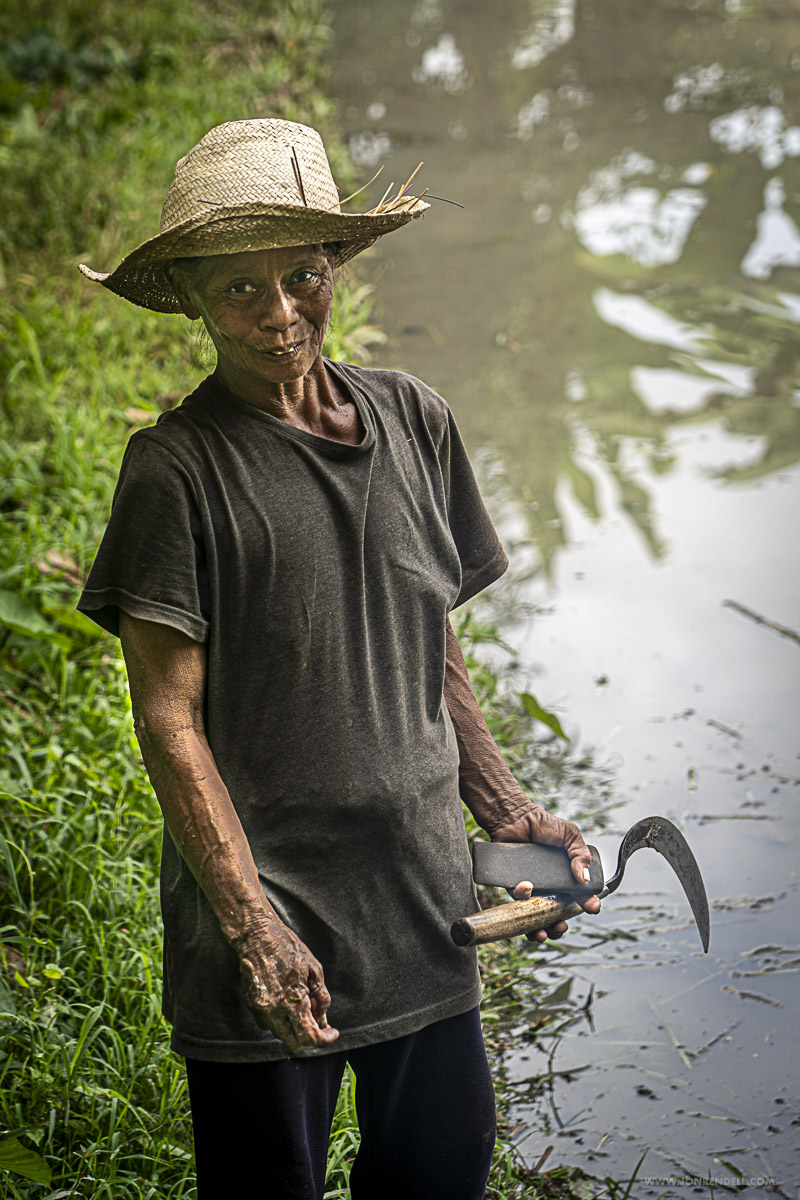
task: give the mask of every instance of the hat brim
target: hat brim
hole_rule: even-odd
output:
[[[367,248],[382,236],[399,228],[422,214],[430,205],[410,196],[402,205],[389,211],[347,214],[288,205],[252,204],[226,207],[212,215],[200,214],[144,242],[123,259],[112,273],[99,273],[81,263],[79,268],[85,276],[135,304],[158,312],[179,313],[182,308],[173,288],[168,271],[169,265],[175,258],[194,257],[333,242],[339,245],[333,266],[339,266]]]

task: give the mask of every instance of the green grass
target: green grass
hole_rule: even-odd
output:
[[[168,1030],[160,1014],[160,923],[156,890],[162,822],[133,738],[125,676],[117,645],[74,611],[75,600],[105,524],[121,455],[129,432],[178,402],[209,367],[187,321],[136,310],[78,276],[78,260],[105,270],[152,231],[174,162],[211,126],[224,120],[264,114],[302,120],[323,129],[337,178],[347,183],[347,164],[324,88],[325,10],[317,0],[251,5],[153,0],[140,3],[32,0],[5,12],[0,61],[0,153],[6,219],[0,241],[0,690],[0,1197],[151,1200],[194,1195],[188,1106],[182,1063],[168,1052]],[[460,627],[476,686],[494,732],[526,787],[532,783],[534,724],[479,650],[496,637],[472,615]],[[384,338],[370,318],[370,292],[356,280],[341,280],[327,353],[364,362]],[[500,1077],[503,1023],[514,1010],[516,949],[498,946],[484,955],[488,1039]],[[349,1076],[342,1090],[329,1155],[328,1195],[344,1197],[358,1137]],[[571,1194],[531,1179],[504,1140],[493,1169],[491,1198]]]
[[[0,842],[3,925],[1,929],[9,980],[0,986],[0,1124],[40,1150],[53,1172],[51,1190],[9,1175],[0,1185],[0,1196],[48,1195],[162,1197],[191,1196],[191,1144],[183,1069],[167,1049],[168,1031],[160,1015],[160,934],[156,888],[161,821],[132,734],[124,672],[112,640],[70,630],[70,648],[11,633],[3,655],[2,680],[6,700],[0,735],[9,752],[1,776],[4,837]],[[492,1033],[501,1016],[491,1011],[496,1000],[508,1021],[516,990],[514,948],[496,947],[484,957],[489,1044],[497,1057],[504,1042]],[[358,1142],[349,1079],[338,1108],[329,1161],[329,1193],[345,1196],[348,1170]],[[492,1196],[532,1195],[507,1144],[497,1154]],[[510,745],[510,717],[504,717],[506,741]]]

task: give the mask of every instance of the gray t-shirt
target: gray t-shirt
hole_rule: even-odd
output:
[[[207,730],[212,751],[248,838],[265,894],[320,961],[332,999],[328,1019],[341,1032],[332,1052],[388,1040],[475,1006],[480,995],[475,953],[451,943],[450,923],[477,907],[458,792],[458,750],[443,696],[446,613],[503,574],[507,561],[480,497],[461,439],[444,400],[412,376],[325,362],[357,407],[366,434],[358,446],[336,442],[287,425],[226,391],[212,376],[178,407],[132,437],[125,454],[109,524],[78,607],[115,635],[119,611],[176,627],[208,645]],[[161,881],[165,942],[164,1013],[173,1026],[172,1048],[185,1056],[218,1061],[260,1061],[291,1057],[279,1041],[258,1027],[241,999],[237,957],[222,935],[212,910],[169,837],[164,838]]]

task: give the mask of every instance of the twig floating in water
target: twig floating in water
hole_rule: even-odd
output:
[[[800,645],[800,634],[759,614],[746,606],[734,600],[724,600],[722,605],[730,608],[760,625],[767,628],[781,636],[785,637]]]
[[[664,1019],[663,1015],[655,1003],[650,1002],[650,1007],[657,1019],[662,1021],[664,1029],[687,1070],[692,1070],[692,1064],[683,1043],[677,1037],[673,1029]]]
[[[708,718],[706,724],[717,729],[729,736],[737,740],[741,739],[741,733],[735,729],[727,725],[712,718]]]
[[[702,1046],[691,1052],[693,1058],[697,1058],[723,1039],[729,1037],[732,1032],[741,1022],[735,1021],[718,1033]]]
[[[540,1173],[541,1169],[553,1150],[553,1146],[549,1145],[545,1150],[538,1161],[532,1169],[532,1173],[535,1175]]]
[[[779,1001],[761,994],[737,989],[731,985],[724,985],[723,990],[734,994],[744,998],[749,998],[774,1007],[784,1007],[783,1003]]]

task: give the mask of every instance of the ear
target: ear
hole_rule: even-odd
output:
[[[202,314],[189,289],[189,280],[187,276],[187,272],[179,268],[178,263],[168,265],[167,274],[183,314],[193,321],[200,318]]]
[[[192,320],[198,320],[202,315],[197,305],[190,294],[184,287],[180,286],[177,280],[172,280],[173,288],[180,304],[182,313]]]

